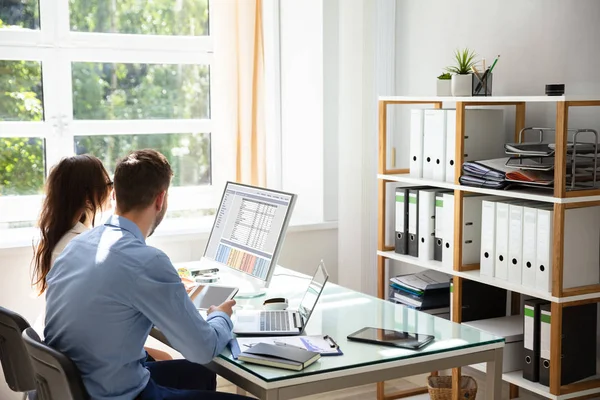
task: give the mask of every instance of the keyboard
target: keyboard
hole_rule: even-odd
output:
[[[289,316],[289,312],[285,311],[268,311],[266,312],[261,312],[260,317],[260,330],[265,332],[272,331],[290,331]]]

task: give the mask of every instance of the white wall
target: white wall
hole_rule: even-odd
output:
[[[565,1],[561,0],[452,0],[446,1],[424,0],[397,0],[396,29],[396,95],[434,95],[436,79],[445,66],[451,65],[454,49],[467,47],[474,50],[490,64],[497,55],[501,55],[493,74],[493,95],[544,95],[545,83],[565,83],[567,94],[600,94],[600,82],[598,78],[600,25],[600,2],[596,0]],[[527,104],[526,125],[543,125],[553,127],[555,123],[555,109],[551,106]],[[600,128],[596,107],[585,110],[571,111],[570,126]],[[408,146],[405,140],[396,137],[397,159],[400,166],[407,166]],[[510,112],[506,116],[507,138],[512,137],[511,126],[514,122],[514,113]],[[396,120],[396,132],[400,136],[406,118],[401,122]],[[398,118],[407,117],[405,113],[397,113]]]
[[[338,129],[339,91],[339,81],[337,77],[339,66],[338,44],[339,40],[339,23],[338,19],[339,9],[339,0],[323,0],[323,68],[323,95],[324,101],[323,108],[324,130],[324,194],[325,198],[324,211],[324,220],[329,221],[338,219],[338,200],[339,159],[338,155],[339,135]]]
[[[279,260],[279,264],[296,271],[312,275],[320,260],[324,260],[332,281],[337,283],[337,230],[334,223],[318,228],[307,229],[303,227],[292,227],[286,237]],[[40,304],[30,293],[30,264],[32,253],[31,248],[24,247],[15,249],[0,249],[0,306],[13,310],[21,314],[32,324],[38,314]],[[148,244],[153,245],[166,252],[174,263],[198,260],[201,256],[206,245],[207,234],[150,238]],[[9,390],[0,371],[0,399],[4,400],[21,399]]]
[[[377,2],[370,0],[345,0],[339,2],[339,66],[337,76],[331,79],[339,79],[338,99],[339,103],[338,124],[339,134],[339,186],[338,219],[339,236],[338,247],[340,284],[355,290],[373,294],[377,277],[375,273],[376,247],[376,165],[377,160],[376,123],[376,20]]]
[[[282,155],[282,177],[284,190],[300,194],[294,212],[294,221],[331,221],[337,219],[337,111],[337,80],[333,79],[337,62],[336,41],[336,26],[323,22],[334,17],[337,9],[337,0],[305,0],[301,1],[280,1],[281,103]]]
[[[282,130],[282,174],[284,190],[300,194],[293,214],[297,218],[322,219],[323,215],[323,68],[323,30],[322,17],[323,13],[322,0],[306,0],[304,1],[282,1],[280,6],[281,102]]]

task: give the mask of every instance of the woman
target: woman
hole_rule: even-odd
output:
[[[56,259],[72,239],[92,228],[95,224],[96,216],[102,212],[109,209],[113,184],[108,173],[99,159],[88,154],[68,157],[63,159],[51,169],[46,184],[46,194],[39,221],[41,239],[35,251],[33,283],[36,287],[40,297],[45,299],[44,293],[47,288],[46,278]],[[40,314],[33,327],[42,339],[45,323],[45,303]],[[170,355],[157,349],[153,349],[146,346],[146,350],[154,359],[161,360],[173,359]]]
[[[97,214],[109,208],[112,182],[100,159],[90,155],[78,155],[65,158],[52,168],[46,182],[46,194],[39,221],[39,226],[41,238],[35,251],[33,282],[41,298],[47,288],[46,278],[55,260],[73,238],[94,226],[94,221]],[[45,311],[40,316],[34,325],[34,329],[43,337]]]
[[[64,158],[51,170],[46,183],[46,195],[43,205],[39,222],[41,239],[35,252],[34,265],[34,283],[41,295],[47,288],[46,277],[50,270],[54,261],[70,241],[78,235],[93,227],[96,214],[109,208],[112,182],[102,163],[98,158],[87,154]]]

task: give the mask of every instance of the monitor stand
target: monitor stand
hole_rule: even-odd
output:
[[[199,283],[207,285],[213,284],[227,286],[237,287],[239,290],[235,297],[238,298],[254,298],[266,295],[266,287],[257,280],[242,272],[235,271],[234,269],[208,258],[204,257],[198,262],[186,263],[185,267],[191,272],[199,270],[209,270],[216,269],[219,271],[202,276],[198,276],[195,280]]]

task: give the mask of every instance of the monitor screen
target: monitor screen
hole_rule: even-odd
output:
[[[278,253],[282,244],[295,201],[296,195],[263,188],[227,182],[204,256],[236,270],[240,271],[260,280],[269,281],[272,273],[272,269],[276,266]]]

